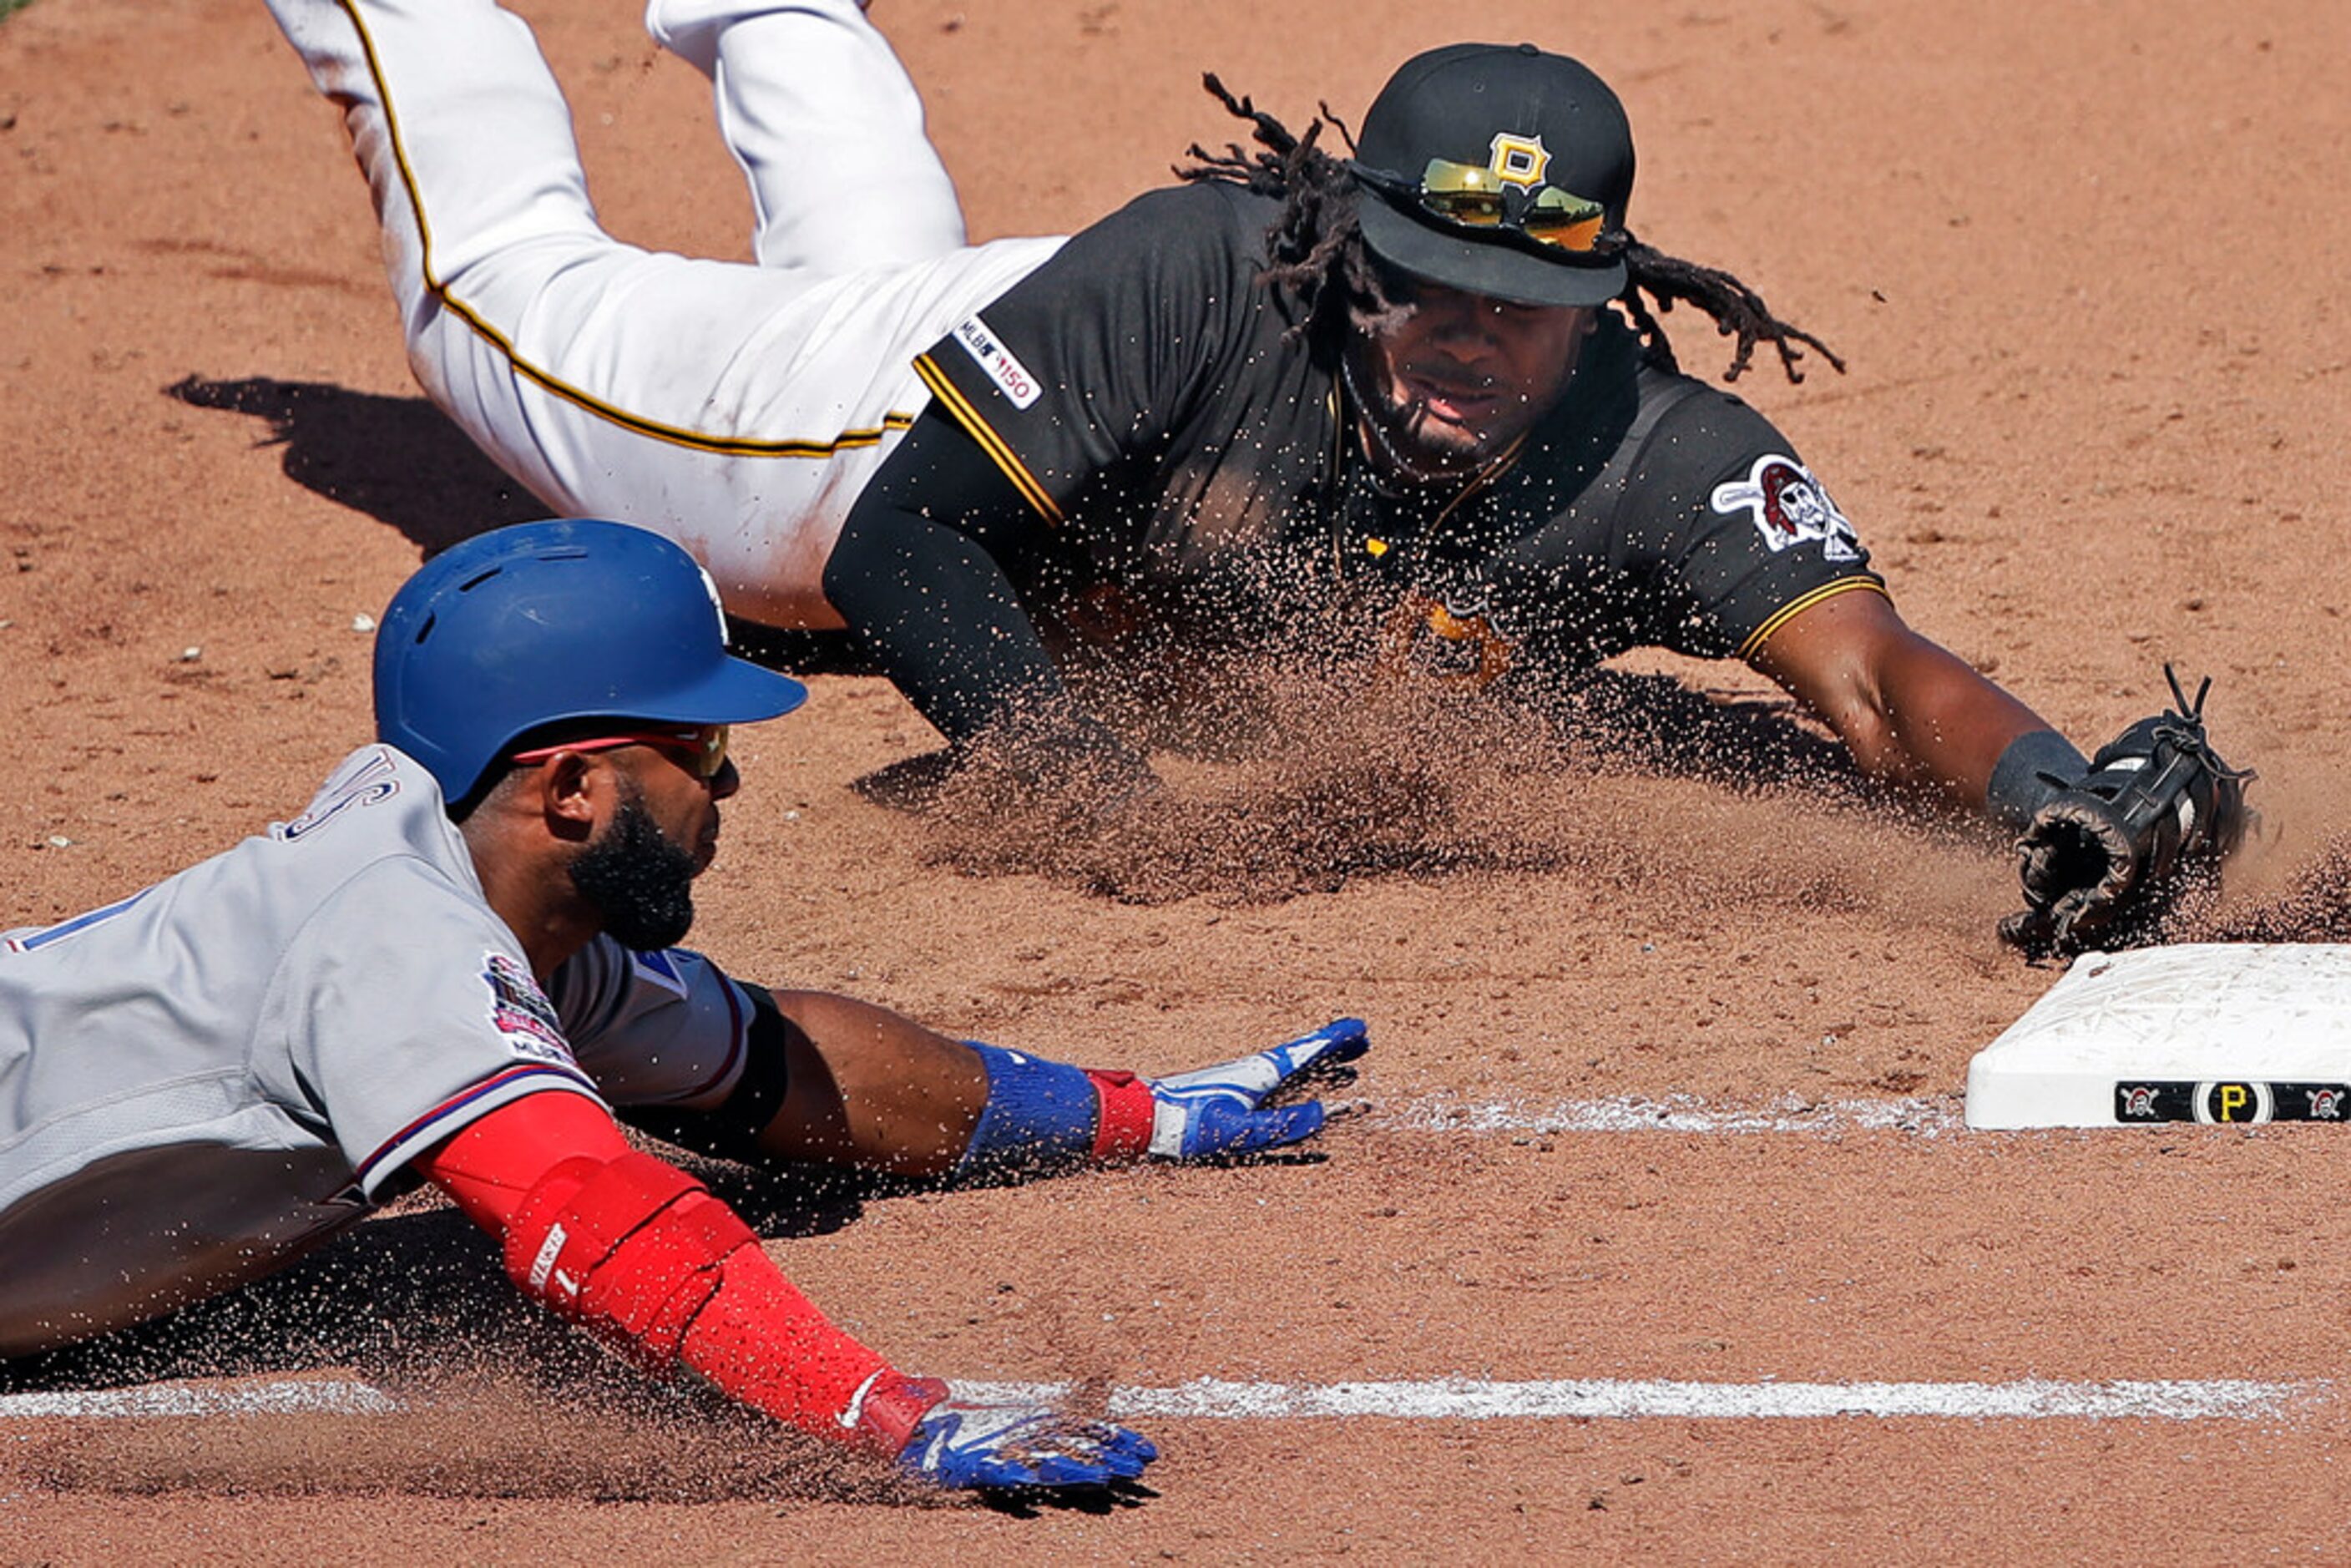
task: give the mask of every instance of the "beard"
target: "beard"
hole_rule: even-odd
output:
[[[1404,396],[1382,371],[1374,369],[1359,376],[1351,363],[1347,368],[1347,383],[1358,404],[1365,430],[1374,448],[1402,477],[1418,482],[1454,476],[1474,468],[1508,442],[1490,430],[1468,428],[1437,418],[1420,398]]]
[[[604,932],[626,947],[643,952],[668,947],[684,939],[693,922],[692,883],[698,869],[695,854],[669,838],[634,796],[625,800],[608,829],[574,856],[568,872],[576,889],[598,914]]]
[[[1386,433],[1403,455],[1426,468],[1458,469],[1474,465],[1507,444],[1489,431],[1467,428],[1437,418],[1417,399],[1400,404],[1384,399],[1384,406],[1372,416],[1387,423]]]

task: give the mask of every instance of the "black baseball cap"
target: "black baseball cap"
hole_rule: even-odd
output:
[[[1424,210],[1414,195],[1431,160],[1489,170],[1500,180],[1533,196],[1548,186],[1603,206],[1606,231],[1621,230],[1635,176],[1635,156],[1628,118],[1614,93],[1583,64],[1527,45],[1456,44],[1421,54],[1397,69],[1364,117],[1353,162],[1364,189],[1359,206],[1361,231],[1373,256],[1399,271],[1445,286],[1532,305],[1598,306],[1617,296],[1626,287],[1625,263],[1609,250],[1567,250],[1528,244],[1506,226],[1476,235]]]

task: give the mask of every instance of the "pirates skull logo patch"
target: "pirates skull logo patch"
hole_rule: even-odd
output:
[[[1774,454],[1757,458],[1745,479],[1724,483],[1714,489],[1709,502],[1715,511],[1728,517],[1745,509],[1768,547],[1776,553],[1802,543],[1819,542],[1824,559],[1845,562],[1862,559],[1857,534],[1809,469],[1791,456]]]

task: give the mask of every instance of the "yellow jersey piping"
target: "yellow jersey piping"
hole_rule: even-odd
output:
[[[1048,522],[1059,526],[1065,517],[1049,492],[978,411],[936,365],[927,352],[913,361],[916,372],[950,415],[974,438],[1030,506]]]
[[[1815,588],[1780,608],[1750,635],[1740,645],[1737,654],[1743,659],[1751,659],[1758,653],[1769,638],[1793,618],[1818,603],[1847,592],[1858,591],[1873,591],[1891,598],[1884,585],[1873,578],[1855,577],[1841,580]]]
[[[829,440],[788,440],[723,436],[669,424],[629,412],[582,391],[520,356],[510,340],[452,292],[433,268],[433,233],[405,150],[398,115],[373,42],[353,0],[338,0],[356,32],[387,123],[393,160],[415,220],[422,246],[423,283],[433,298],[500,352],[516,373],[556,397],[611,423],[659,441],[719,454],[753,457],[827,458],[842,450],[873,446],[891,434],[910,428],[914,416],[906,413],[889,413],[878,426],[844,431]]]

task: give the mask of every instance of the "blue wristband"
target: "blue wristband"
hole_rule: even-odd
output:
[[[1082,1069],[970,1040],[985,1067],[989,1093],[956,1174],[964,1176],[1030,1175],[1068,1168],[1084,1162],[1092,1153],[1099,1118],[1099,1097],[1092,1082]]]
[[[2043,805],[2059,793],[2086,777],[2090,764],[2073,745],[2053,730],[2030,731],[2013,739],[2000,756],[1987,786],[1986,810],[1995,822],[2012,831],[2028,826]],[[2051,776],[2064,782],[2051,783]]]

